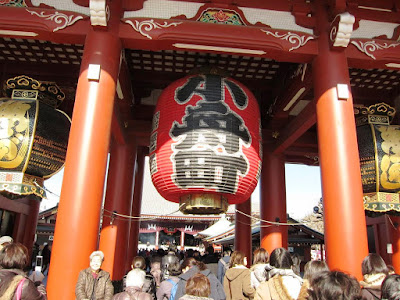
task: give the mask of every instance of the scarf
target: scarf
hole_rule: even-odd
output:
[[[364,288],[378,289],[380,290],[383,280],[386,278],[386,274],[382,273],[378,273],[376,274],[365,274],[363,277],[364,280],[360,282],[360,285]]]

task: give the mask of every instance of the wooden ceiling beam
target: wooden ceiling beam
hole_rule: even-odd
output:
[[[283,93],[279,95],[273,107],[272,114],[274,118],[270,125],[273,129],[281,127],[282,120],[286,123],[288,117],[291,110],[297,103],[300,100],[309,93],[312,88],[312,76],[311,67],[307,64],[300,64],[296,70],[294,70],[292,75],[287,77],[287,81],[285,86],[279,90]],[[276,121],[276,124],[273,123]]]
[[[152,123],[150,119],[150,121],[144,120],[129,120],[127,124],[127,128],[128,134],[133,136],[150,137],[151,132],[152,128]]]
[[[126,126],[123,120],[123,117],[121,117],[121,113],[118,105],[115,100],[114,105],[114,107],[111,126],[111,131],[112,135],[116,141],[120,144],[126,144],[127,141]]]
[[[300,113],[297,117],[290,122],[284,129],[280,131],[277,139],[272,145],[271,149],[274,154],[278,154],[282,153],[300,137],[316,123],[316,111],[314,102],[310,102]]]
[[[319,154],[317,145],[314,145],[317,147],[306,147],[308,148],[300,147],[290,147],[285,150],[285,155],[298,156],[312,156],[310,157],[318,156]]]

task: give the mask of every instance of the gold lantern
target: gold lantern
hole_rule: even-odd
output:
[[[399,198],[400,186],[400,126],[390,124],[396,112],[394,108],[384,103],[380,103],[367,107],[355,107],[357,130],[357,134],[360,158],[360,162],[364,197],[363,197],[366,214],[370,216],[377,216],[383,213],[396,214],[400,214],[400,202]]]
[[[6,80],[4,87],[5,98],[0,98],[0,192],[7,197],[12,199],[24,195],[33,194],[41,198],[45,197],[43,186],[44,179],[51,177],[63,167],[65,159],[71,119],[63,112],[55,108],[66,98],[64,94],[54,82],[41,82],[24,75]]]

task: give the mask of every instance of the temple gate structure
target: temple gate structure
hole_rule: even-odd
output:
[[[67,95],[61,108],[72,118],[47,287],[49,299],[74,299],[74,289],[79,271],[87,267],[89,254],[96,249],[104,251],[106,259],[103,266],[115,280],[122,277],[137,249],[139,227],[137,222],[126,222],[114,217],[112,212],[139,217],[142,192],[144,159],[148,151],[154,109],[159,93],[174,81],[184,77],[195,67],[214,66],[225,71],[252,91],[259,104],[263,142],[261,175],[261,219],[271,226],[261,228],[260,245],[270,252],[276,247],[287,246],[287,227],[279,225],[286,222],[285,163],[301,163],[321,166],[327,262],[331,268],[345,271],[361,279],[361,262],[368,253],[367,234],[354,106],[361,105],[367,107],[382,103],[398,109],[400,68],[400,3],[395,0],[300,0],[284,1],[210,0],[112,0],[6,0],[0,2],[0,64],[2,81],[21,75],[56,82]],[[27,196],[16,200],[0,197],[0,208],[16,214],[13,234],[18,240],[31,247],[39,204],[37,199]],[[236,216],[235,247],[250,255],[251,231],[248,220],[241,219],[250,213],[250,200],[236,205],[241,214]],[[397,210],[385,216],[391,224],[392,264],[400,273],[400,247]],[[399,124],[399,118],[395,116],[392,124]]]

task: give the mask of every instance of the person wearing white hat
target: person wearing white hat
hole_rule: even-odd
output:
[[[4,236],[0,237],[0,250],[6,246],[7,245],[13,243],[13,238],[9,236]]]

